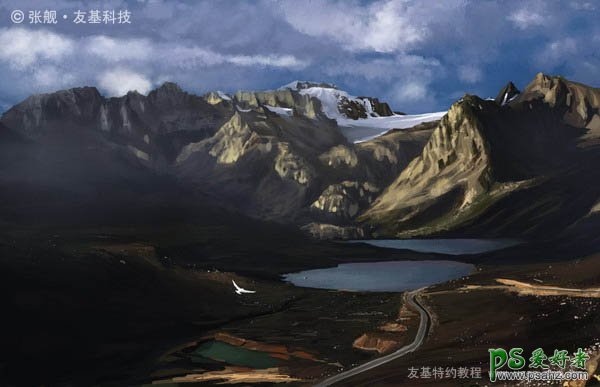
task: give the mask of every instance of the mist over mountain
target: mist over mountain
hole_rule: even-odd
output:
[[[368,137],[388,130],[373,126],[373,121],[387,123],[415,119],[391,112],[388,106],[375,99],[353,97],[329,85],[311,85],[260,92],[240,91],[231,96],[218,91],[199,96],[186,93],[174,83],[166,83],[146,96],[133,92],[118,98],[104,98],[95,88],[85,87],[32,96],[9,110],[2,117],[2,147],[8,148],[5,155],[14,154],[1,168],[7,216],[18,220],[22,211],[36,213],[35,207],[54,214],[68,211],[69,206],[77,205],[92,212],[106,204],[120,209],[115,217],[121,219],[123,206],[139,215],[135,208],[145,208],[156,202],[168,202],[178,195],[193,208],[198,202],[237,211],[261,219],[307,224],[316,219],[332,219],[333,223],[346,222],[355,217],[417,153],[426,137],[412,134],[391,134],[372,141],[354,144],[347,132],[347,122],[363,125]],[[419,146],[398,146],[402,141]],[[347,191],[344,186],[358,187],[351,192]],[[102,215],[110,217],[111,211],[106,209]],[[426,122],[430,117],[416,118]]]
[[[144,208],[172,203],[200,211],[207,205],[264,220],[293,224],[318,237],[407,236],[451,233],[460,230],[477,235],[502,236],[556,234],[594,219],[600,191],[594,165],[599,159],[600,123],[598,89],[540,73],[522,92],[509,82],[493,101],[466,94],[446,112],[412,116],[392,112],[387,104],[374,97],[354,97],[330,84],[296,81],[272,91],[239,91],[232,95],[217,91],[200,96],[187,93],[174,83],[166,83],[146,96],[133,92],[117,98],[104,98],[95,88],[85,87],[32,96],[7,111],[0,120],[0,144],[3,162],[0,168],[0,183],[5,194],[4,221],[61,214],[124,218],[144,214]],[[74,214],[69,208],[81,209]]]

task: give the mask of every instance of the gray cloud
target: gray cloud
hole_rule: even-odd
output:
[[[443,109],[451,102],[456,89],[493,96],[504,81],[526,82],[538,71],[555,72],[597,85],[600,44],[600,29],[597,25],[598,9],[593,1],[551,2],[506,0],[475,1],[471,0],[423,1],[412,0],[342,1],[311,0],[307,2],[280,0],[265,0],[232,2],[161,0],[133,1],[5,0],[0,2],[0,100],[4,104],[14,103],[32,93],[83,85],[96,85],[109,95],[121,94],[131,87],[143,92],[166,80],[176,81],[189,91],[204,92],[210,89],[265,89],[277,87],[295,79],[308,79],[333,82],[352,93],[382,97],[391,102],[397,110],[417,112]],[[11,10],[53,9],[70,15],[74,10],[107,9],[130,9],[133,24],[122,26],[87,25],[78,26],[66,21],[54,26],[12,25],[8,16]]]

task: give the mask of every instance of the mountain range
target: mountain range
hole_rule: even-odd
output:
[[[0,120],[0,183],[2,200],[0,222],[115,221],[142,221],[149,209],[166,208],[175,204],[199,219],[206,207],[262,220],[292,224],[319,238],[402,237],[445,234],[544,237],[574,232],[597,225],[600,212],[600,149],[600,89],[540,73],[521,92],[510,82],[492,100],[466,94],[445,112],[411,116],[392,111],[388,104],[372,97],[355,97],[329,84],[297,81],[273,91],[239,91],[232,95],[216,91],[201,96],[188,93],[173,83],[166,83],[145,96],[133,91],[119,98],[104,98],[95,87],[85,87],[32,96],[6,111]]]

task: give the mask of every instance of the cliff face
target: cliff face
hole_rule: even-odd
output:
[[[61,91],[51,94],[47,94],[35,95],[28,98],[23,102],[7,111],[4,115],[2,119],[6,126],[19,129],[23,134],[31,136],[39,135],[38,131],[57,122],[61,122],[66,121],[87,123],[100,118],[100,110],[104,101],[97,89],[89,87]],[[100,127],[100,120],[96,121]]]
[[[369,117],[382,117],[395,115],[387,103],[383,102],[376,98],[363,96],[355,97],[351,96],[347,93],[338,89],[335,85],[325,83],[321,83],[300,81],[296,81],[284,86],[275,92],[265,92],[268,94],[279,93],[283,95],[290,93],[293,95],[302,95],[306,96],[313,95],[319,95],[324,96],[328,105],[325,109],[330,118],[338,115],[352,120],[365,119]],[[322,106],[316,109],[316,111],[321,110]],[[256,95],[259,100],[262,95]]]
[[[61,132],[84,129],[90,132],[103,133],[114,143],[121,146],[135,156],[139,156],[149,163],[170,161],[186,142],[194,141],[211,136],[234,113],[225,106],[213,106],[200,97],[183,92],[176,84],[166,83],[146,96],[133,92],[119,98],[103,98],[97,89],[91,87],[71,89],[50,94],[34,95],[7,111],[2,117],[2,123],[28,138],[40,140],[47,136],[54,136]]]
[[[485,101],[473,96],[466,96],[456,103],[438,125],[422,152],[399,176],[360,218],[374,230],[375,234],[403,236],[457,232],[489,233],[493,235],[522,235],[561,230],[589,210],[588,203],[600,194],[600,189],[584,187],[591,176],[587,167],[581,166],[599,158],[599,153],[593,150],[581,151],[597,141],[598,89],[539,74],[520,95],[509,85],[502,90],[497,101]],[[567,214],[561,214],[567,207],[574,210]],[[578,205],[572,202],[576,196]]]
[[[495,102],[500,105],[505,105],[510,102],[517,97],[520,93],[519,89],[511,82],[508,82],[506,86],[502,88],[496,97]]]
[[[388,211],[398,202],[410,205],[417,203],[430,197],[439,197],[454,189],[458,185],[463,186],[465,191],[481,192],[485,190],[489,184],[489,152],[488,145],[481,131],[481,123],[478,119],[475,111],[480,109],[480,105],[487,103],[475,97],[467,97],[460,102],[454,105],[433,132],[421,155],[413,160],[403,171],[395,182],[388,188],[389,192],[396,191],[398,187],[403,187],[398,197],[382,197],[373,207],[373,211]]]
[[[340,114],[343,114],[349,118],[354,120],[367,118],[370,116],[392,116],[394,113],[387,103],[381,102],[376,98],[364,97],[358,97],[355,99],[350,99],[346,97],[342,97],[339,102],[338,107]]]
[[[585,135],[581,138],[583,145],[592,145],[597,144],[598,137],[600,137],[600,89],[587,86],[574,82],[568,81],[560,77],[552,77],[539,73],[532,83],[526,88],[518,100],[520,104],[533,103],[537,101],[542,101],[551,108],[564,124],[577,128],[581,128],[586,131]]]
[[[361,183],[354,181],[344,181],[340,183],[331,185],[325,189],[316,201],[312,203],[311,207],[315,210],[330,214],[335,217],[339,217],[348,220],[352,219],[358,214],[360,209],[368,207],[379,193],[379,188],[367,182]]]
[[[335,179],[329,172],[334,167],[322,164],[319,158],[320,154],[347,142],[333,121],[326,119],[312,119],[302,115],[275,114],[267,106],[258,101],[256,106],[245,109],[237,108],[231,119],[218,129],[213,136],[198,142],[192,142],[183,147],[172,167],[179,180],[190,187],[214,195],[215,199],[255,217],[273,220],[299,222],[322,185]],[[282,104],[282,100],[268,102]],[[238,95],[233,100],[237,106]],[[263,95],[258,99],[268,98]]]
[[[353,230],[353,219],[370,204],[379,193],[422,147],[431,130],[419,130],[405,139],[398,133],[386,135],[374,142],[355,144],[348,141],[334,119],[325,114],[319,96],[301,92],[308,88],[318,87],[333,90],[331,85],[299,82],[289,87],[270,91],[241,91],[231,95],[217,91],[198,96],[184,92],[176,84],[166,83],[146,96],[133,92],[118,98],[105,98],[94,88],[86,87],[33,96],[7,111],[1,119],[0,146],[6,150],[1,157],[7,161],[0,168],[0,184],[26,184],[29,190],[42,190],[49,185],[56,189],[79,192],[81,201],[89,202],[102,189],[106,198],[128,196],[134,200],[136,190],[155,197],[151,200],[162,201],[163,189],[185,192],[189,200],[198,197],[257,218],[301,224],[317,223],[315,230]],[[361,97],[345,101],[355,105],[353,110],[378,115],[391,114],[387,105],[373,98]],[[20,140],[19,145],[9,145],[10,136]],[[335,88],[337,95],[347,95]],[[339,234],[350,235],[348,231]]]
[[[411,161],[420,154],[435,128],[437,127],[438,121],[422,123],[410,129],[392,130],[381,136],[375,138],[371,140],[355,144],[356,154],[365,162],[369,162],[369,172],[373,180],[380,181],[386,186],[401,173]]]
[[[146,96],[133,92],[119,98],[103,98],[96,89],[91,87],[70,89],[50,94],[34,95],[9,110],[3,115],[2,120],[6,125],[33,137],[43,135],[45,131],[53,130],[58,125],[77,125],[132,139],[145,135],[154,136],[178,131],[210,129],[214,130],[226,117],[225,112],[206,102],[203,98],[185,93],[176,84],[166,83]]]
[[[290,115],[304,116],[308,118],[324,118],[321,109],[320,103],[318,99],[312,98],[308,95],[303,95],[297,92],[288,89],[261,92],[241,91],[237,92],[234,97],[235,103],[242,109],[254,109],[263,106],[280,108],[291,109]]]
[[[489,190],[492,184],[492,170],[489,145],[485,139],[477,112],[485,108],[496,109],[495,104],[475,97],[467,96],[452,107],[433,132],[421,155],[416,157],[376,201],[363,216],[363,219],[398,219],[393,221],[416,221],[429,207],[442,205],[447,208],[464,208],[470,205],[475,198]],[[436,211],[439,217],[442,211]]]
[[[338,224],[346,224],[353,221],[357,216],[370,207],[375,200],[381,193],[408,164],[414,158],[420,153],[435,127],[436,123],[427,123],[408,130],[394,130],[372,140],[348,146],[338,146],[319,156],[321,163],[332,168],[330,173],[339,176],[335,183],[326,187],[311,205],[311,218],[323,222]]]

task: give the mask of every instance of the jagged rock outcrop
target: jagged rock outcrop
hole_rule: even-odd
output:
[[[293,115],[304,116],[311,119],[324,118],[321,109],[319,100],[308,95],[301,94],[290,89],[282,89],[278,90],[260,92],[242,91],[238,91],[234,96],[234,102],[241,110],[256,109],[265,106],[284,108],[292,109]]]
[[[361,183],[354,181],[344,181],[340,183],[331,185],[326,188],[316,201],[312,203],[311,208],[318,211],[348,220],[353,218],[363,209],[370,205],[380,191],[378,187],[368,182]]]
[[[291,222],[312,202],[313,191],[327,178],[318,161],[318,153],[341,142],[345,141],[339,130],[330,120],[316,121],[303,117],[297,117],[291,122],[277,115],[264,115],[257,111],[245,112],[236,111],[230,120],[226,123],[210,138],[185,146],[176,159],[176,172],[180,180],[202,191],[216,192],[219,199],[248,214],[256,217]],[[300,135],[305,132],[306,137]]]
[[[368,218],[384,218],[391,217],[406,221],[433,205],[445,200],[449,208],[457,207],[462,208],[472,204],[473,199],[489,190],[492,184],[492,172],[489,145],[482,132],[482,123],[477,117],[476,111],[483,109],[483,105],[491,104],[476,97],[466,96],[453,106],[441,121],[423,150],[422,154],[411,162],[399,176],[376,201],[363,217]]]
[[[208,93],[204,95],[204,99],[210,104],[212,105],[221,104],[231,104],[232,102],[232,97],[220,91],[214,91]]]
[[[299,155],[291,151],[290,145],[287,143],[279,143],[277,156],[275,159],[275,170],[280,177],[293,180],[302,185],[307,185],[314,177],[314,173],[309,163]]]
[[[197,152],[206,152],[211,156],[215,158],[218,164],[234,164],[249,151],[257,151],[264,154],[270,153],[273,149],[272,139],[267,137],[262,138],[255,132],[251,130],[249,126],[240,113],[236,112],[229,121],[224,124],[211,138],[195,143],[191,143],[183,147],[176,159],[176,163],[180,164],[184,162],[192,155]]]
[[[402,170],[416,157],[421,153],[425,145],[429,139],[438,122],[435,121],[421,124],[409,129],[391,130],[385,134],[368,141],[355,144],[355,149],[361,164],[368,166],[368,174],[367,178],[373,181],[378,181],[382,187],[386,186],[399,175]]]
[[[424,149],[360,218],[370,225],[375,236],[405,236],[438,234],[460,230],[481,234],[486,232],[492,235],[538,235],[563,229],[589,209],[600,190],[585,184],[596,173],[583,166],[599,160],[599,152],[578,150],[583,145],[589,145],[599,140],[592,123],[598,110],[598,90],[554,77],[539,74],[522,93],[513,98],[509,103],[499,104],[468,95],[456,103],[438,125]],[[571,209],[569,214],[563,212],[566,207]]]
[[[81,123],[86,123],[94,122],[97,127],[101,127],[101,108],[105,101],[95,87],[84,87],[65,90],[50,94],[39,94],[31,96],[21,103],[7,111],[2,118],[5,125],[19,131],[24,135],[31,137],[39,136],[46,127],[58,124]]]
[[[367,97],[358,97],[364,99],[368,99],[371,104],[374,113],[375,113],[379,116],[391,116],[395,114],[387,103],[383,102],[380,102],[379,99],[375,98]]]
[[[495,98],[495,102],[501,105],[505,105],[513,100],[517,96],[521,93],[519,90],[511,81],[505,86],[503,87]]]
[[[236,112],[232,118],[224,125],[216,133],[209,141],[211,145],[209,154],[217,159],[217,163],[228,164],[234,163],[249,149],[253,135],[247,123],[242,120],[240,114]],[[179,156],[177,160],[182,160]]]
[[[600,89],[590,87],[574,82],[568,81],[561,77],[552,77],[539,73],[531,84],[527,87],[519,98],[519,103],[532,103],[541,100],[552,108],[553,112],[558,115],[565,124],[578,128],[586,128],[588,131],[582,139],[585,145],[592,145],[597,144],[597,140],[600,135]]]
[[[377,98],[361,97],[356,97],[355,99],[351,99],[345,96],[342,96],[339,101],[338,105],[338,109],[340,113],[351,119],[357,120],[358,119],[364,119],[368,117],[385,116],[395,115],[387,103],[380,102]]]
[[[325,94],[335,99],[335,113],[353,120],[364,119],[369,117],[386,116],[391,116],[395,114],[386,102],[381,102],[376,98],[360,96],[361,97],[353,97],[342,91],[338,90],[336,86],[328,83],[323,83],[300,81],[295,81],[279,89],[296,93],[298,90],[300,95],[311,95],[311,93],[307,94],[303,93],[308,89],[316,89],[327,90],[326,94],[318,90],[316,94]]]
[[[351,145],[339,145],[318,156],[323,165],[328,167],[328,173],[332,176],[337,176],[335,184],[331,184],[324,189],[311,205],[311,213],[320,220],[347,227],[357,215],[367,209],[384,188],[420,153],[435,127],[435,122],[418,125],[413,128],[405,130],[393,130],[372,140]]]
[[[341,167],[349,167],[351,168],[356,166],[358,162],[358,158],[354,149],[348,146],[344,145],[338,145],[333,147],[326,152],[320,155],[319,158],[323,164],[334,168]]]
[[[174,83],[166,83],[157,89],[144,96],[136,92],[131,92],[120,98],[105,98],[93,87],[76,88],[49,94],[34,95],[7,111],[2,117],[3,122],[26,137],[36,139],[68,130],[84,129],[105,133],[116,144],[122,145],[124,150],[129,150],[138,157],[156,160],[164,164],[164,160],[172,160],[185,143],[209,137],[234,113],[231,109],[223,106],[212,106],[201,97],[185,93]]]

